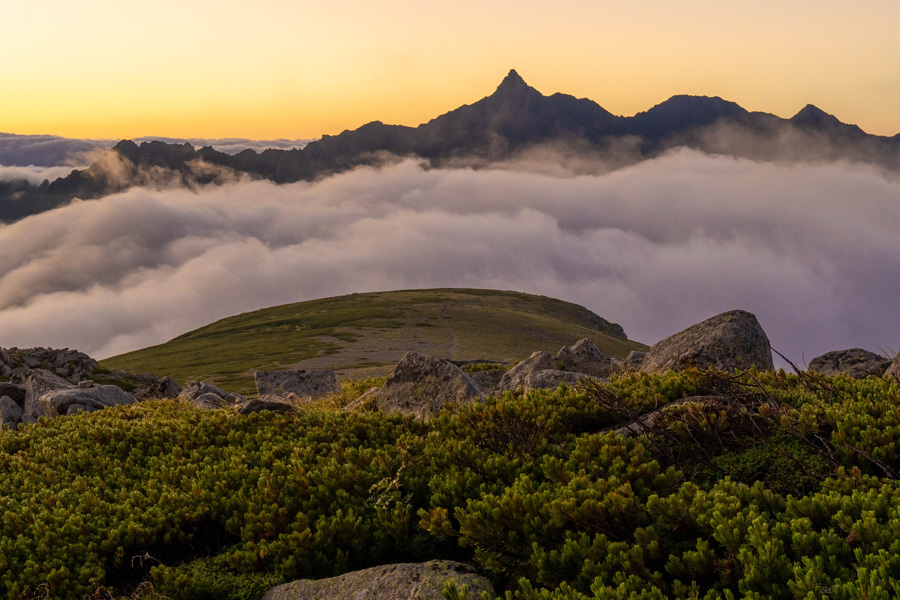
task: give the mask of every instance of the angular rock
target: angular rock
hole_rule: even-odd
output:
[[[769,340],[754,315],[741,309],[723,313],[692,326],[657,343],[648,352],[641,367],[642,371],[651,373],[695,367],[701,370],[711,367],[725,371],[755,367],[764,370],[774,369]]]
[[[502,392],[514,390],[523,386],[525,377],[533,373],[546,370],[557,370],[556,363],[549,353],[545,351],[536,351],[528,358],[517,364],[506,372],[497,387],[497,392]]]
[[[261,399],[289,398],[291,394],[302,399],[315,399],[335,394],[340,394],[342,390],[336,373],[331,370],[280,370],[276,371],[257,371],[255,375],[256,386]]]
[[[286,403],[260,400],[252,400],[238,411],[238,414],[245,415],[262,411],[269,411],[282,413],[293,412],[298,409],[294,406]]]
[[[179,384],[170,376],[166,376],[151,384],[144,393],[144,396],[155,398],[177,398],[182,392],[184,388]]]
[[[490,582],[469,565],[450,561],[433,560],[429,562],[386,565],[349,573],[336,577],[318,580],[300,580],[278,586],[269,590],[263,595],[262,600],[443,600],[442,590],[447,582],[454,582],[460,591],[464,585],[468,588],[470,598],[481,598],[482,592],[487,592],[490,597],[494,598],[494,590]]]
[[[609,375],[613,367],[611,357],[606,355],[599,349],[591,338],[584,338],[570,346],[565,346],[556,354],[556,360],[561,370],[605,377]]]
[[[80,406],[82,410],[99,410],[119,405],[130,404],[137,401],[135,396],[114,385],[94,385],[90,387],[70,387],[52,390],[40,395],[39,402],[42,414],[51,417],[69,414],[69,409],[74,405]]]
[[[643,351],[631,351],[628,355],[625,360],[625,368],[630,369],[636,370],[640,370],[641,367],[647,353]]]
[[[0,396],[7,396],[17,403],[20,407],[24,407],[26,395],[26,388],[22,385],[5,382],[0,382]]]
[[[30,372],[25,380],[26,397],[23,409],[24,414],[36,417],[43,416],[52,416],[46,415],[39,399],[49,391],[71,388],[75,387],[70,383],[48,371],[41,369],[35,369]]]
[[[890,366],[892,361],[872,352],[859,348],[852,348],[847,350],[831,351],[812,359],[809,364],[809,370],[818,372],[827,375],[845,374],[858,379],[863,379],[870,375],[881,377]]]
[[[527,375],[523,381],[524,392],[527,393],[532,390],[543,389],[556,390],[562,382],[572,388],[584,382],[595,378],[588,374],[568,371],[556,370],[544,370]]]
[[[18,425],[21,421],[23,416],[22,407],[10,397],[5,395],[0,398],[0,429],[7,428],[12,429],[16,429]]]
[[[471,377],[449,361],[409,351],[400,361],[388,377],[384,385],[377,394],[376,405],[383,412],[399,412],[403,414],[413,415],[418,419],[425,420],[436,415],[446,403],[468,403],[483,399],[482,393]]]

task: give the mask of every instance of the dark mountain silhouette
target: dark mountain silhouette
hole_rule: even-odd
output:
[[[106,158],[84,170],[72,172],[69,176],[36,186],[22,181],[0,183],[0,221],[11,221],[67,203],[74,198],[95,198],[136,186],[200,186],[228,181],[238,176],[268,179],[277,183],[313,180],[364,165],[380,165],[400,157],[418,157],[437,167],[465,160],[475,167],[511,159],[532,148],[546,144],[571,146],[589,157],[592,152],[609,153],[617,141],[631,140],[629,161],[643,160],[682,146],[709,152],[767,160],[847,160],[873,163],[889,169],[900,170],[900,134],[892,138],[870,135],[809,104],[789,120],[762,112],[749,112],[736,104],[717,97],[678,95],[632,117],[615,116],[593,101],[559,93],[546,96],[530,86],[512,69],[493,94],[472,104],[462,106],[416,127],[390,125],[377,121],[311,143],[301,149],[256,151],[246,150],[233,156],[205,147],[151,141],[138,144],[126,139],[118,143]]]

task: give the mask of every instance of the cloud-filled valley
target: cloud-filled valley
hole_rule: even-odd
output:
[[[829,350],[860,346],[873,350],[899,350],[900,330],[895,308],[900,281],[900,181],[862,166],[762,163],[683,150],[602,175],[561,176],[512,170],[424,169],[413,160],[378,169],[364,168],[316,182],[284,185],[247,181],[195,191],[134,189],[96,201],[77,202],[0,228],[0,328],[3,346],[69,346],[102,357],[157,343],[217,319],[266,306],[352,292],[449,286],[509,289],[548,295],[582,304],[607,319],[622,324],[630,338],[649,344],[716,313],[739,307],[756,313],[776,349],[799,363]]]

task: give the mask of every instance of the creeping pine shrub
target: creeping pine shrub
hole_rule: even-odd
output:
[[[721,375],[693,371],[660,375],[633,373],[615,377],[598,392],[570,389],[505,396],[446,411],[428,423],[377,413],[348,413],[324,406],[290,414],[199,411],[177,401],[151,401],[37,423],[0,434],[0,597],[251,598],[278,583],[300,578],[317,578],[381,564],[448,558],[474,563],[506,600],[571,600],[593,598],[894,598],[900,591],[900,389],[896,381],[798,377],[780,372]],[[668,406],[672,411],[639,434],[623,438],[615,429]],[[446,588],[444,598],[466,598],[468,591]],[[693,396],[715,396],[719,401],[681,402]]]

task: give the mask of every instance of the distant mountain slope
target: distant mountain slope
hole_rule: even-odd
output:
[[[104,367],[173,376],[178,380],[212,380],[233,391],[253,392],[252,371],[285,367],[340,369],[345,376],[357,377],[385,373],[409,350],[464,361],[481,360],[510,363],[526,358],[532,351],[544,349],[555,354],[562,346],[590,336],[605,353],[621,357],[645,345],[628,340],[620,327],[601,318],[584,307],[555,299],[516,292],[472,289],[432,289],[358,294],[315,300],[270,308],[226,318],[162,344],[100,361]]]
[[[900,135],[892,138],[870,135],[809,104],[790,120],[759,112],[749,112],[734,103],[715,97],[679,95],[632,117],[615,116],[593,101],[558,93],[547,97],[531,87],[512,69],[492,95],[449,112],[417,127],[389,125],[376,121],[335,136],[326,136],[299,149],[254,151],[249,149],[231,156],[206,145],[198,150],[189,144],[170,144],[159,141],[135,143],[126,139],[116,145],[109,156],[88,168],[39,186],[21,182],[0,182],[0,221],[10,221],[78,199],[96,198],[134,186],[205,185],[228,181],[240,173],[281,183],[312,180],[363,165],[378,165],[398,157],[418,157],[440,167],[466,158],[470,166],[487,166],[493,162],[512,159],[535,146],[569,144],[588,156],[614,155],[616,165],[653,157],[674,147],[689,147],[707,152],[767,160],[846,160],[870,163],[900,171]],[[623,140],[630,151],[622,157]]]

